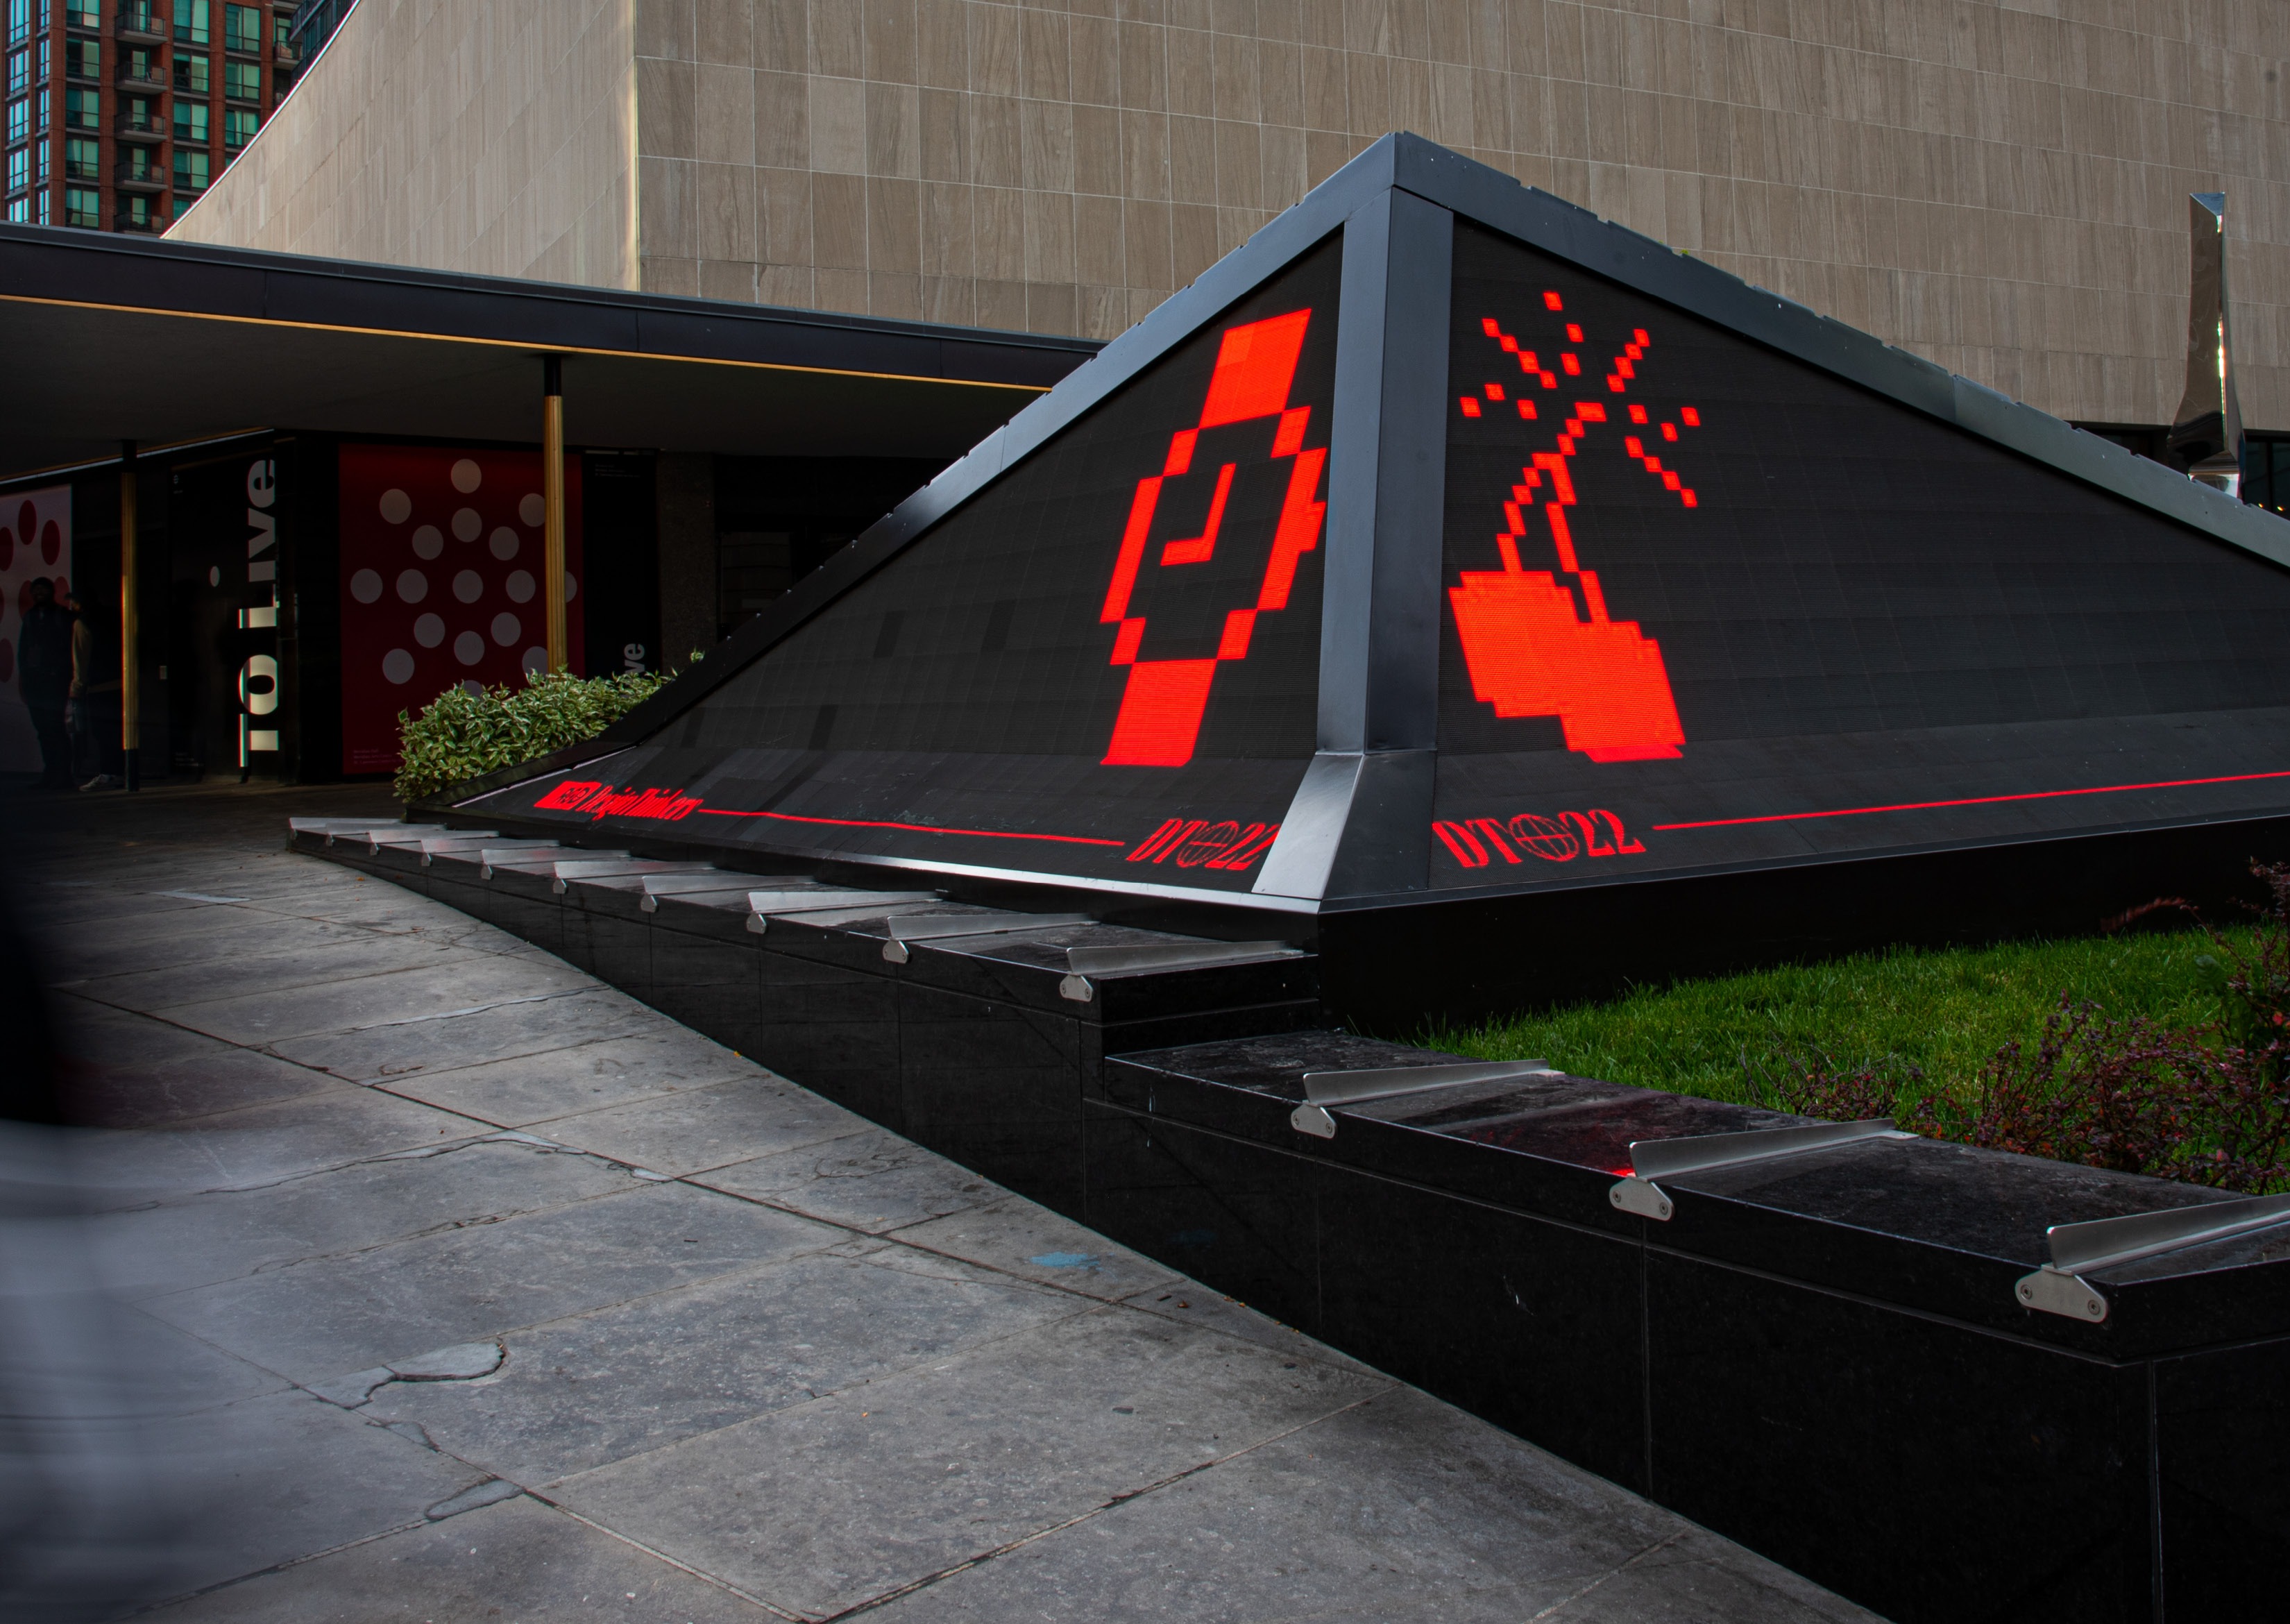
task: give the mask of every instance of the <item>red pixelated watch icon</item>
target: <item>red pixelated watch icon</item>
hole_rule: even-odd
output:
[[[1289,396],[1311,312],[1309,308],[1226,329],[1198,422],[1173,434],[1162,472],[1139,480],[1100,620],[1118,627],[1109,663],[1130,668],[1124,697],[1103,765],[1182,766],[1192,757],[1217,666],[1246,658],[1257,614],[1285,609],[1300,560],[1317,544],[1325,503],[1316,499],[1326,457],[1325,448],[1302,448],[1310,407],[1289,405]],[[1272,460],[1292,459],[1290,475],[1264,572],[1253,604],[1228,612],[1215,654],[1204,659],[1141,660],[1147,620],[1129,613],[1163,484],[1189,471],[1198,435],[1204,430],[1277,415],[1278,421],[1269,452]],[[1220,468],[1202,533],[1162,543],[1156,566],[1178,570],[1213,559],[1237,465],[1225,462]]]

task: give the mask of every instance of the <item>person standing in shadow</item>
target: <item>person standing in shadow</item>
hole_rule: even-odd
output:
[[[30,716],[42,756],[43,773],[39,787],[44,789],[67,789],[75,787],[65,716],[73,676],[73,616],[53,601],[53,584],[47,577],[36,577],[29,582],[31,603],[22,620],[18,651],[20,691]]]

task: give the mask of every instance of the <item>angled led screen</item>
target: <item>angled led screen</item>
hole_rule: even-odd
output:
[[[577,821],[675,820],[680,835],[816,855],[869,856],[1246,891],[1314,750],[1321,590],[1320,547],[1335,345],[1341,245],[1332,238],[1215,319],[645,743],[576,775],[503,792],[475,805]]]
[[[1459,221],[1452,315],[1435,887],[1562,884],[2256,815],[2290,809],[2290,578],[2274,566],[1737,336]]]

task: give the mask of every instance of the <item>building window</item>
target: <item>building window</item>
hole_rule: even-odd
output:
[[[173,176],[175,189],[189,195],[203,192],[210,182],[210,156],[205,150],[189,150],[179,147],[173,156]]]
[[[152,84],[162,83],[163,70],[157,52],[148,48],[136,47],[125,51],[123,57],[122,79]]]
[[[34,194],[34,222],[44,226],[51,224],[50,195],[46,190],[43,189]]]
[[[176,140],[204,147],[209,141],[209,108],[205,104],[187,102],[179,99],[173,108],[173,133]]]
[[[164,126],[154,111],[155,100],[148,97],[132,97],[124,99],[120,116],[120,127],[124,130],[162,135],[165,133]]]
[[[230,51],[257,54],[261,49],[260,11],[255,7],[228,4],[225,8],[225,48]]]
[[[7,190],[12,193],[26,189],[30,185],[30,155],[28,149],[19,148],[10,151],[7,156]]]
[[[67,137],[65,143],[65,158],[64,168],[66,180],[100,180],[100,143],[95,140],[78,137]]]
[[[30,132],[32,105],[30,98],[11,100],[8,105],[6,118],[6,140],[12,143],[27,140]]]
[[[11,199],[6,205],[6,218],[12,223],[29,223],[31,216],[30,205],[32,200],[28,196]]]
[[[7,0],[7,41],[12,44],[28,39],[33,31],[30,0]]]
[[[68,188],[65,192],[66,226],[94,228],[100,227],[100,193],[92,188]]]
[[[92,89],[67,88],[64,93],[65,104],[64,124],[68,129],[98,130],[100,126],[99,92]]]
[[[43,140],[32,148],[33,184],[36,186],[45,186],[50,177],[49,150],[46,143]]]
[[[126,228],[136,230],[151,230],[164,228],[166,217],[165,201],[145,194],[136,194],[121,198],[120,225]]]
[[[2243,474],[2240,493],[2244,501],[2290,517],[2290,437],[2270,437],[2247,434],[2245,438],[2242,459]]]
[[[121,0],[116,17],[116,27],[122,32],[164,35],[165,28],[151,0]]]
[[[260,98],[260,68],[259,63],[228,61],[224,64],[224,93],[228,98],[258,102]]]
[[[158,161],[156,148],[138,144],[123,146],[120,150],[116,180],[164,184],[167,175]]]
[[[95,29],[100,28],[101,24],[100,0],[64,0],[64,20],[67,26]]]
[[[226,148],[234,151],[244,147],[253,139],[260,125],[260,115],[253,110],[228,109],[224,115],[224,141]]]
[[[100,78],[100,41],[92,39],[68,38],[64,44],[64,70],[67,76],[92,79]]]
[[[24,93],[30,88],[32,52],[28,46],[10,52],[7,59],[7,93],[12,96]]]
[[[202,55],[186,56],[178,52],[174,61],[173,76],[174,86],[179,92],[188,92],[204,97],[211,92],[211,59]]]
[[[173,38],[177,43],[204,45],[211,43],[209,0],[172,0]]]

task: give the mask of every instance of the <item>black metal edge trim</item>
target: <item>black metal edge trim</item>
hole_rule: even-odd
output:
[[[1506,900],[1629,885],[1653,885],[1719,878],[1733,876],[1908,860],[1926,856],[2019,847],[2033,848],[2174,830],[2231,829],[2243,825],[2282,822],[2290,819],[2290,805],[2278,810],[2241,812],[2222,815],[2195,815],[2098,825],[2038,834],[1940,841],[1619,874],[1591,875],[1538,884],[1492,884],[1483,887],[1448,887],[1329,898],[1321,911],[1329,914],[1453,903]]]
[[[2042,412],[1849,326],[1417,136],[1395,136],[1395,185],[1582,268],[1724,327],[2278,564],[2290,565],[2290,522],[2250,506]]]

